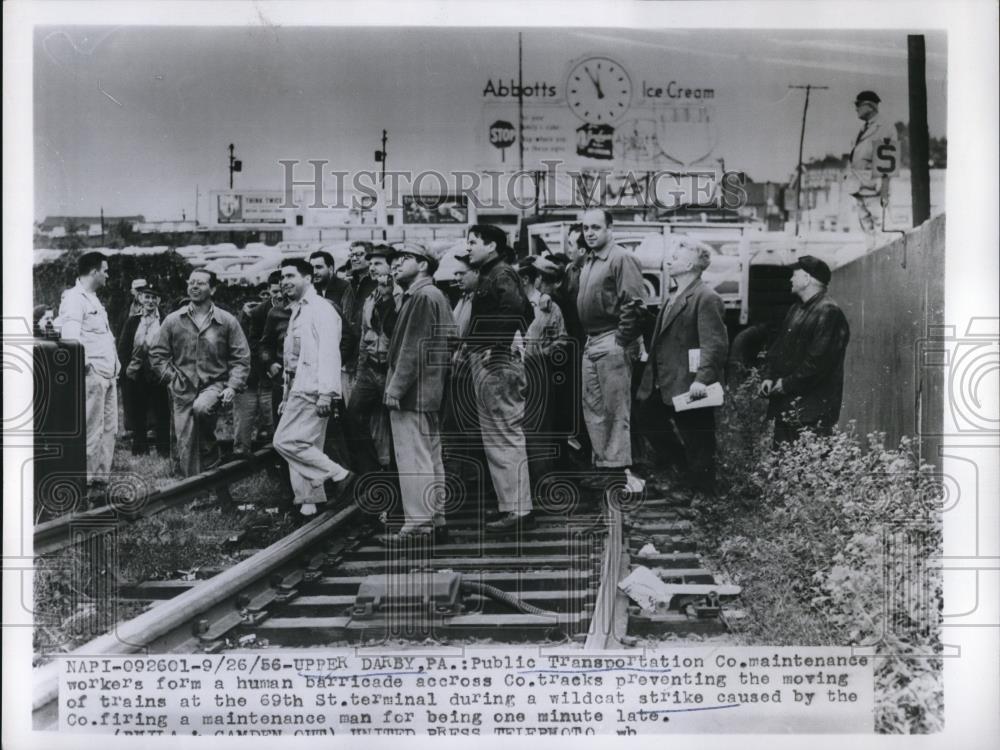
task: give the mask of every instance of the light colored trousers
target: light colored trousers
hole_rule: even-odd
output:
[[[85,374],[85,399],[87,462],[87,482],[97,480],[107,482],[111,471],[118,423],[117,384],[115,378],[107,378],[91,370]]]
[[[624,349],[615,340],[615,331],[588,338],[584,350],[582,376],[584,420],[591,440],[594,465],[599,468],[621,468],[632,464],[630,429],[631,394],[631,374],[633,358],[638,345],[634,342]]]
[[[225,386],[221,383],[215,383],[198,392],[189,390],[179,392],[170,387],[179,469],[183,476],[192,476],[212,467],[219,460],[219,450],[215,435],[215,430],[218,417],[218,405]]]
[[[503,513],[511,512],[520,515],[530,512],[533,507],[530,491],[530,480],[525,438],[522,426],[525,408],[526,381],[523,362],[516,358],[484,365],[481,356],[473,354],[471,358],[472,377],[482,442],[498,502],[498,510]]]
[[[264,427],[271,428],[271,388],[270,383],[259,382],[255,385],[248,386],[246,390],[235,395],[233,408],[234,424],[234,451],[238,453],[250,453],[252,449],[252,442],[255,432]]]
[[[328,479],[339,481],[347,476],[348,471],[328,457],[322,450],[329,417],[321,417],[316,409],[317,395],[293,392],[286,396],[282,413],[273,437],[273,447],[288,463],[291,485],[294,495],[294,503],[298,505],[325,503],[327,499],[323,484]]]
[[[443,510],[445,494],[445,476],[442,460],[439,417],[438,413],[391,409],[389,413],[402,502],[405,518],[404,531],[430,525],[441,526],[445,525]]]

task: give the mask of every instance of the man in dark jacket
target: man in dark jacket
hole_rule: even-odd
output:
[[[839,418],[843,391],[844,359],[850,334],[846,317],[836,302],[827,295],[827,287],[832,275],[828,265],[815,257],[804,255],[792,267],[791,290],[799,299],[788,311],[776,340],[769,350],[760,393],[770,399],[768,416],[775,419],[774,446],[794,441],[802,430],[807,428],[819,434],[829,435]]]
[[[350,248],[348,285],[341,300],[343,326],[341,340],[341,355],[343,367],[343,395],[346,404],[350,402],[357,371],[361,330],[361,318],[365,301],[378,284],[371,274],[369,259],[373,244],[365,241],[355,241]]]
[[[475,225],[468,231],[467,244],[470,264],[479,271],[479,282],[473,297],[468,337],[465,343],[468,352],[484,449],[497,498],[500,517],[486,525],[488,533],[504,533],[519,526],[528,527],[534,523],[525,438],[521,424],[525,410],[526,384],[524,365],[520,358],[512,356],[514,333],[526,331],[533,318],[530,304],[524,295],[518,273],[503,259],[506,249],[506,237],[502,229],[491,225]]]
[[[682,483],[693,489],[709,492],[714,491],[715,471],[715,407],[706,407],[676,411],[673,398],[686,393],[693,402],[706,397],[706,387],[720,381],[723,375],[728,351],[728,337],[724,322],[724,305],[718,294],[702,280],[702,274],[712,261],[709,247],[680,240],[675,244],[667,259],[667,268],[672,279],[677,282],[677,290],[660,308],[653,331],[649,356],[637,395],[644,433],[650,438],[662,458],[671,458],[680,474]]]
[[[251,356],[250,373],[248,377],[246,390],[238,394],[234,400],[234,454],[249,454],[252,449],[252,440],[255,429],[259,435],[270,431],[277,422],[272,421],[271,384],[265,381],[260,355],[260,343],[268,313],[272,307],[270,293],[266,300],[252,306],[249,302],[242,309],[238,319],[250,346]],[[280,290],[280,271],[275,271],[269,277],[265,291],[269,291],[271,286],[277,286]]]
[[[424,245],[407,241],[398,247],[392,263],[396,281],[405,291],[387,352],[388,364],[384,401],[389,410],[405,523],[399,534],[402,538],[433,533],[436,542],[445,542],[447,537],[443,507],[445,479],[441,453],[440,418],[445,382],[450,363],[448,336],[454,336],[454,318],[446,297],[433,285],[433,275],[438,266],[437,256]]]
[[[156,436],[155,447],[160,457],[170,457],[170,405],[167,390],[160,382],[149,363],[149,351],[156,342],[163,316],[159,308],[160,292],[149,286],[145,286],[136,294],[141,306],[139,314],[129,317],[124,326],[118,342],[123,382],[127,381],[131,387],[123,390],[123,401],[133,420],[132,454],[145,455],[149,449],[147,433],[147,415],[151,413]]]

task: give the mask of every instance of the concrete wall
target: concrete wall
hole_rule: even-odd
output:
[[[845,365],[844,398],[840,426],[854,419],[860,434],[876,431],[887,432],[887,444],[893,448],[901,436],[936,436],[942,434],[944,381],[943,366],[927,367],[928,358],[922,355],[927,339],[944,321],[945,215],[939,214],[888,245],[836,269],[829,288],[831,296],[840,303],[849,321],[851,334]],[[922,451],[924,459],[935,464],[939,440],[929,437]]]

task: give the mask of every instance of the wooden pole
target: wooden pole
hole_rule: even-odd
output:
[[[925,57],[925,39],[923,35],[908,35],[909,132],[910,154],[912,217],[912,226],[917,227],[930,217],[929,162],[929,137],[927,117],[927,99]]]
[[[806,120],[811,90],[824,90],[830,88],[826,86],[819,86],[808,84],[804,86],[800,85],[792,85],[788,87],[791,89],[805,89],[806,93],[801,126],[797,168],[796,212],[795,233],[798,236],[801,211],[801,194],[803,178],[803,151]]]

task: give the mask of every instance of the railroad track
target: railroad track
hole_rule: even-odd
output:
[[[257,451],[246,458],[229,462],[214,469],[184,479],[165,488],[146,493],[140,492],[138,496],[130,493],[122,497],[115,497],[114,487],[109,492],[108,504],[82,512],[73,512],[34,526],[34,555],[39,556],[52,554],[73,545],[82,543],[119,525],[150,516],[194,499],[197,495],[214,489],[228,497],[228,485],[264,469],[277,454],[269,447]]]
[[[156,581],[123,588],[119,597],[152,603],[151,609],[73,652],[92,656],[131,653],[207,653],[267,646],[290,648],[384,643],[459,643],[471,637],[499,643],[574,641],[590,651],[632,646],[636,635],[725,633],[726,626],[721,603],[739,594],[736,588],[720,586],[702,565],[691,540],[691,526],[676,498],[649,498],[627,513],[598,501],[588,507],[539,513],[536,526],[505,537],[485,537],[481,509],[464,509],[448,515],[449,541],[444,545],[423,541],[387,546],[378,542],[381,529],[353,503],[324,512],[283,539],[230,568],[198,581]],[[653,611],[638,609],[620,590],[618,584],[637,564],[649,568],[672,589],[671,601]],[[34,705],[36,728],[51,726],[56,720],[58,661],[36,669]]]

